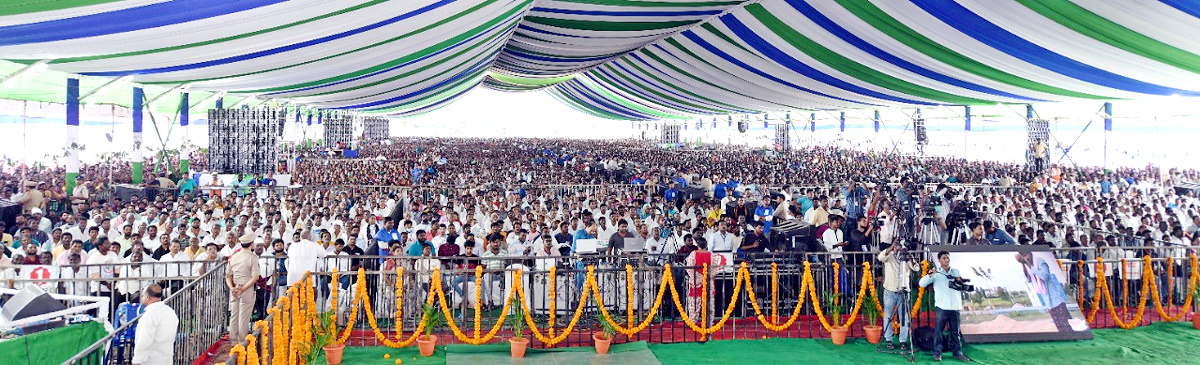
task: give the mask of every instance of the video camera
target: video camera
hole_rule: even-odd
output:
[[[950,279],[948,285],[950,289],[962,292],[975,292],[975,286],[967,283],[971,280],[959,277],[953,277],[943,273],[943,275]]]

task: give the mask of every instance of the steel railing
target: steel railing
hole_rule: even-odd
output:
[[[220,263],[201,276],[185,284],[164,300],[164,304],[172,308],[179,317],[179,326],[174,345],[174,358],[172,363],[179,365],[189,364],[210,350],[226,332],[229,316],[228,312],[229,292],[225,285],[225,263]],[[68,360],[63,364],[130,364],[133,355],[136,326],[142,315],[140,314],[131,320],[119,325],[116,330],[83,350]]]

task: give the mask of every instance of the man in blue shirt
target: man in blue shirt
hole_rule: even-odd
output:
[[[775,209],[770,204],[769,196],[763,196],[761,203],[755,210],[754,217],[754,221],[759,222],[763,224],[764,231],[769,233],[773,224],[772,220],[775,213]]]
[[[408,256],[421,256],[422,254],[423,247],[428,247],[432,250],[436,250],[433,246],[431,242],[426,241],[426,233],[424,229],[420,229],[416,231],[416,241],[408,248],[406,252]]]
[[[999,230],[996,224],[991,221],[984,221],[983,225],[986,232],[985,238],[993,245],[1015,245],[1016,241],[1006,232],[1003,230]]]
[[[396,222],[390,217],[385,219],[385,227],[376,233],[376,242],[378,246],[378,252],[371,252],[370,254],[374,255],[385,256],[389,254],[389,243],[394,240],[401,240],[401,233],[395,228]],[[385,260],[382,256],[379,260],[381,265]]]
[[[949,288],[950,280],[961,281],[961,276],[958,270],[950,267],[949,251],[941,251],[937,254],[938,264],[935,271],[922,277],[919,282],[920,287],[926,287],[932,284],[934,289],[936,316],[933,357],[934,361],[941,361],[942,350],[947,350],[953,353],[956,359],[966,362],[971,360],[961,352],[960,333],[960,311],[962,307],[962,292]],[[949,336],[948,343],[943,343],[941,331],[948,326]]]
[[[585,228],[576,232],[572,238],[571,243],[571,250],[572,254],[577,253],[577,241],[581,239],[597,239],[597,226],[594,220],[588,219],[585,223]],[[583,259],[576,262],[576,269],[578,270],[575,275],[575,287],[577,291],[582,288],[586,278],[586,275],[582,274],[586,269]]]
[[[713,188],[714,194],[714,198],[718,201],[720,201],[727,196],[727,186],[723,183],[719,182],[715,182]]]
[[[677,191],[675,183],[670,183],[668,189],[664,193],[664,197],[667,203],[673,205],[676,203],[678,196],[678,189]]]
[[[849,188],[844,190],[844,193],[846,197],[847,211],[847,217],[852,221],[856,221],[859,217],[863,216],[864,207],[863,206],[863,197],[867,195],[867,190],[858,183],[854,181]]]
[[[810,189],[804,194],[797,198],[797,202],[800,208],[800,217],[802,217],[806,214],[809,209],[812,209],[813,205],[813,201],[811,196],[813,193]]]

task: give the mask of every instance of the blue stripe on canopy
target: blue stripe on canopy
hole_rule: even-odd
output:
[[[1066,76],[1115,89],[1154,95],[1173,95],[1198,96],[1200,93],[1158,85],[1133,79],[1091,66],[1049,50],[1020,37],[989,21],[952,0],[910,0],[915,4],[933,16],[963,33],[993,48],[1030,63]]]
[[[1200,18],[1200,2],[1193,0],[1159,0],[1163,3],[1176,9],[1195,17]]]
[[[410,66],[422,61],[453,50],[491,33],[497,29],[503,27],[511,27],[510,21],[521,15],[518,13],[507,19],[494,25],[490,28],[485,30],[462,41],[429,54],[398,65],[362,75],[339,81],[297,89],[268,93],[265,95],[273,95],[300,92],[348,83],[382,74]]]
[[[642,119],[656,119],[626,107],[606,102],[606,98],[596,96],[590,89],[583,87],[581,82],[577,80],[572,80],[562,84],[566,88],[573,90],[575,95],[582,98],[586,98],[593,106],[601,106],[607,109],[612,113],[621,115],[629,118]]]
[[[453,2],[453,0],[441,0],[437,2],[383,21],[335,34],[281,47],[230,57],[208,61],[174,66],[145,69],[98,72],[80,73],[91,76],[108,76],[112,77],[136,74],[146,74],[170,72],[202,68],[232,63],[277,54],[320,44],[359,34],[402,21],[433,10]]]
[[[690,30],[681,33],[686,37],[712,53],[755,74],[773,81],[805,92],[824,97],[853,104],[870,105],[875,105],[864,102],[857,101],[831,95],[815,90],[807,88],[785,80],[758,69],[728,54],[709,43]],[[823,81],[816,78],[822,75],[829,79],[834,79],[819,72],[815,75],[806,75],[818,81]],[[844,83],[843,81],[835,79],[839,83]],[[802,67],[809,67],[805,65]]]
[[[787,0],[788,4],[805,15],[816,24],[850,44],[876,57],[909,71],[934,80],[974,91],[1017,99],[1032,101],[1044,101],[1037,99],[1018,95],[962,80],[936,72],[912,63],[887,52],[867,42],[836,23],[804,1],[800,0]]]
[[[461,81],[462,79],[472,77],[486,70],[491,64],[492,59],[500,50],[496,50],[486,59],[470,68],[434,84],[409,93],[389,98],[371,102],[335,108],[336,109],[368,109],[394,103],[402,100],[421,95],[455,82]]]
[[[642,97],[664,105],[691,113],[702,114],[708,113],[705,111],[696,109],[692,107],[685,106],[680,103],[666,100],[650,93],[651,88],[633,87],[622,80],[615,74],[610,72],[602,67],[593,70],[607,75],[610,80],[616,82],[632,91],[637,93]],[[701,102],[680,94],[669,88],[662,87],[657,83],[643,77],[641,73],[627,68],[620,62],[612,62],[611,65],[618,68],[623,71],[626,76],[634,77],[646,85],[652,85],[659,86],[660,92],[664,92],[673,95],[678,98],[689,101],[693,104],[704,104]]]
[[[252,0],[230,1],[194,0],[175,0],[120,10],[49,21],[0,27],[0,46],[59,41],[135,31],[216,17],[283,2],[283,0]]]
[[[720,14],[722,10],[702,10],[680,11],[611,11],[566,9],[539,7],[535,7],[531,11],[561,14],[582,15],[610,16],[619,17],[639,17],[662,16],[704,16]]]

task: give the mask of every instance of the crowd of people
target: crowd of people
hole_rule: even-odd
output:
[[[478,265],[498,270],[510,263],[557,265],[573,255],[639,253],[655,257],[652,263],[718,264],[725,256],[797,250],[828,252],[828,260],[863,260],[849,252],[882,252],[900,243],[1049,245],[1065,259],[1174,257],[1178,266],[1200,241],[1200,207],[1193,192],[1173,188],[1181,182],[1198,180],[1200,171],[1154,167],[1114,169],[1053,165],[1041,171],[1019,164],[820,147],[775,153],[737,147],[666,149],[636,141],[589,141],[585,140],[408,138],[362,150],[358,159],[302,158],[291,172],[291,181],[304,187],[257,194],[245,188],[217,197],[201,188],[126,201],[99,192],[108,189],[98,170],[86,168],[78,189],[67,195],[61,169],[37,169],[0,176],[1,197],[22,205],[14,226],[1,226],[4,256],[0,266],[10,288],[33,284],[16,279],[30,264],[58,268],[58,278],[91,277],[96,283],[62,281],[45,287],[54,292],[111,296],[115,303],[138,301],[150,286],[167,296],[188,278],[202,275],[222,261],[230,262],[228,286],[237,303],[231,333],[245,334],[250,318],[262,316],[271,289],[293,284],[307,271],[327,270],[322,257],[347,255],[335,265],[347,271],[362,267],[385,272],[403,264],[423,274],[438,266],[449,272],[468,272]],[[795,247],[771,227],[791,222],[819,227],[811,245]],[[461,301],[465,285],[462,280],[447,280],[454,298]],[[388,290],[389,280],[382,276],[371,282],[372,290]],[[1130,274],[1133,268],[1108,267],[1100,275]],[[494,306],[502,297],[488,286],[486,295]],[[388,313],[389,300],[381,300],[375,313]],[[357,255],[380,258],[353,259]]]

